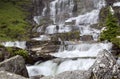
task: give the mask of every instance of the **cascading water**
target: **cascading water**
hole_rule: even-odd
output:
[[[80,70],[87,70],[91,67],[95,60],[95,59],[91,57],[96,57],[99,51],[105,49],[109,51],[112,45],[111,43],[101,43],[97,42],[93,43],[80,41],[82,42],[75,44],[71,45],[70,42],[64,42],[60,47],[59,51],[55,53],[51,53],[51,55],[64,60],[60,61],[56,61],[56,62],[53,60],[48,61],[35,65],[31,66],[27,66],[28,72],[29,72],[29,76],[42,75],[46,76],[51,75],[55,75],[61,73],[65,71]],[[91,9],[88,11],[82,10],[82,13],[79,13],[77,17],[76,15],[75,18],[73,14],[73,9],[75,5],[75,0],[52,0],[54,1],[50,2],[50,19],[54,21],[53,26],[51,23],[50,25],[46,27],[45,34],[50,34],[66,32],[72,31],[72,29],[71,27],[66,25],[66,23],[75,22],[74,26],[79,28],[80,32],[80,36],[87,35],[92,35],[94,39],[93,41],[95,41],[97,40],[100,33],[100,30],[89,27],[94,24],[98,23],[99,17],[99,13],[101,8],[105,6],[105,1],[103,0],[88,0],[91,4],[93,4]],[[35,19],[36,23],[39,21]],[[43,11],[47,10],[46,9],[45,7]],[[44,11],[43,13],[41,16],[45,15],[44,14]],[[86,2],[88,1],[86,0],[84,0],[86,4]],[[90,7],[86,7],[84,4],[84,7],[88,8]],[[42,39],[41,37],[40,39]],[[84,11],[86,12],[83,12]]]
[[[50,3],[50,12],[51,18],[54,22],[54,24],[60,24],[64,23],[65,19],[66,19],[65,15],[66,15],[70,17],[72,16],[72,12],[74,5],[74,4],[73,0],[56,0]]]
[[[65,58],[69,58],[84,57],[96,57],[99,51],[103,49],[105,49],[109,51],[112,45],[110,44],[112,43],[91,43],[93,44],[85,43],[81,43],[83,44],[73,45],[69,45],[66,47],[65,47],[63,51],[61,51],[62,49],[57,52],[59,53],[56,53],[50,54],[56,57]]]

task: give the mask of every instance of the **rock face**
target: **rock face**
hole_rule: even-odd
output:
[[[51,40],[58,41],[60,39],[63,41],[71,41],[72,40],[73,41],[81,39],[80,38],[80,32],[78,31],[72,31],[74,32],[61,33],[51,35]]]
[[[94,78],[93,76],[93,79],[120,79],[120,71],[119,67],[120,67],[116,62],[116,61],[112,54],[105,50],[104,50],[99,53],[97,58],[93,66],[91,66],[93,67],[89,69],[92,70],[93,74]]]
[[[81,14],[79,13],[84,14],[86,12],[88,12],[92,10],[93,10],[94,6],[95,8],[94,2],[97,2],[99,0],[83,0],[85,1],[81,0],[74,0],[74,1],[76,5],[75,4],[76,8],[77,15]],[[84,7],[84,5],[85,5],[85,6]]]
[[[80,40],[81,38],[81,41],[92,41],[93,39],[92,35],[82,35],[84,36],[81,36]]]
[[[9,59],[7,59],[0,63],[0,70],[5,71],[11,72],[17,74],[21,75],[25,77],[28,77],[27,68],[26,70],[25,62],[23,58],[20,56],[18,55]]]
[[[87,71],[67,71],[69,72],[65,72],[55,76],[56,77],[49,77],[39,78],[42,79],[90,79],[91,75],[91,72]]]
[[[23,77],[19,75],[14,74],[6,71],[0,71],[0,79],[28,79],[28,78]]]

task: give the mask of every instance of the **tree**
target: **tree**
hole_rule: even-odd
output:
[[[106,23],[105,21],[106,29],[108,30],[105,30],[101,33],[100,40],[106,40],[111,41],[114,37],[115,39],[119,31],[119,26],[117,18],[115,18],[115,16],[111,14],[113,13],[109,12],[108,16],[107,14]]]

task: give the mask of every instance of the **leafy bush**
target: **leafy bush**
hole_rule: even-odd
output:
[[[27,59],[28,57],[28,51],[21,49],[9,47],[7,47],[7,51],[9,52],[11,56],[19,55],[23,56],[23,58]]]

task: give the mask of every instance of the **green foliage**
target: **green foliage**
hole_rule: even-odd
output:
[[[119,26],[117,18],[113,15],[112,15],[110,11],[109,14],[107,16],[105,24],[106,26],[106,30],[103,31],[100,36],[100,40],[103,40],[101,41],[106,40],[107,40],[119,46],[120,46],[120,39],[119,38],[115,38],[119,35],[120,35],[120,26]]]
[[[112,38],[111,41],[112,43],[120,47],[120,38]]]
[[[11,56],[19,55],[23,56],[26,60],[28,57],[28,51],[21,49],[19,49],[8,47],[6,48],[8,52],[9,52]]]
[[[15,2],[12,0],[13,2],[12,2],[8,0],[4,0],[0,2],[0,41],[5,40],[3,41],[11,40],[26,39],[25,36],[26,34],[27,36],[27,32],[28,32],[26,28],[28,28],[29,24],[29,23],[25,21],[26,17],[28,14],[28,13],[23,10],[19,5],[21,4],[17,2],[16,1],[16,5],[12,3]]]
[[[25,50],[17,50],[19,51],[15,51],[14,54],[16,55],[20,55],[24,57],[24,58],[28,57],[28,52]]]

